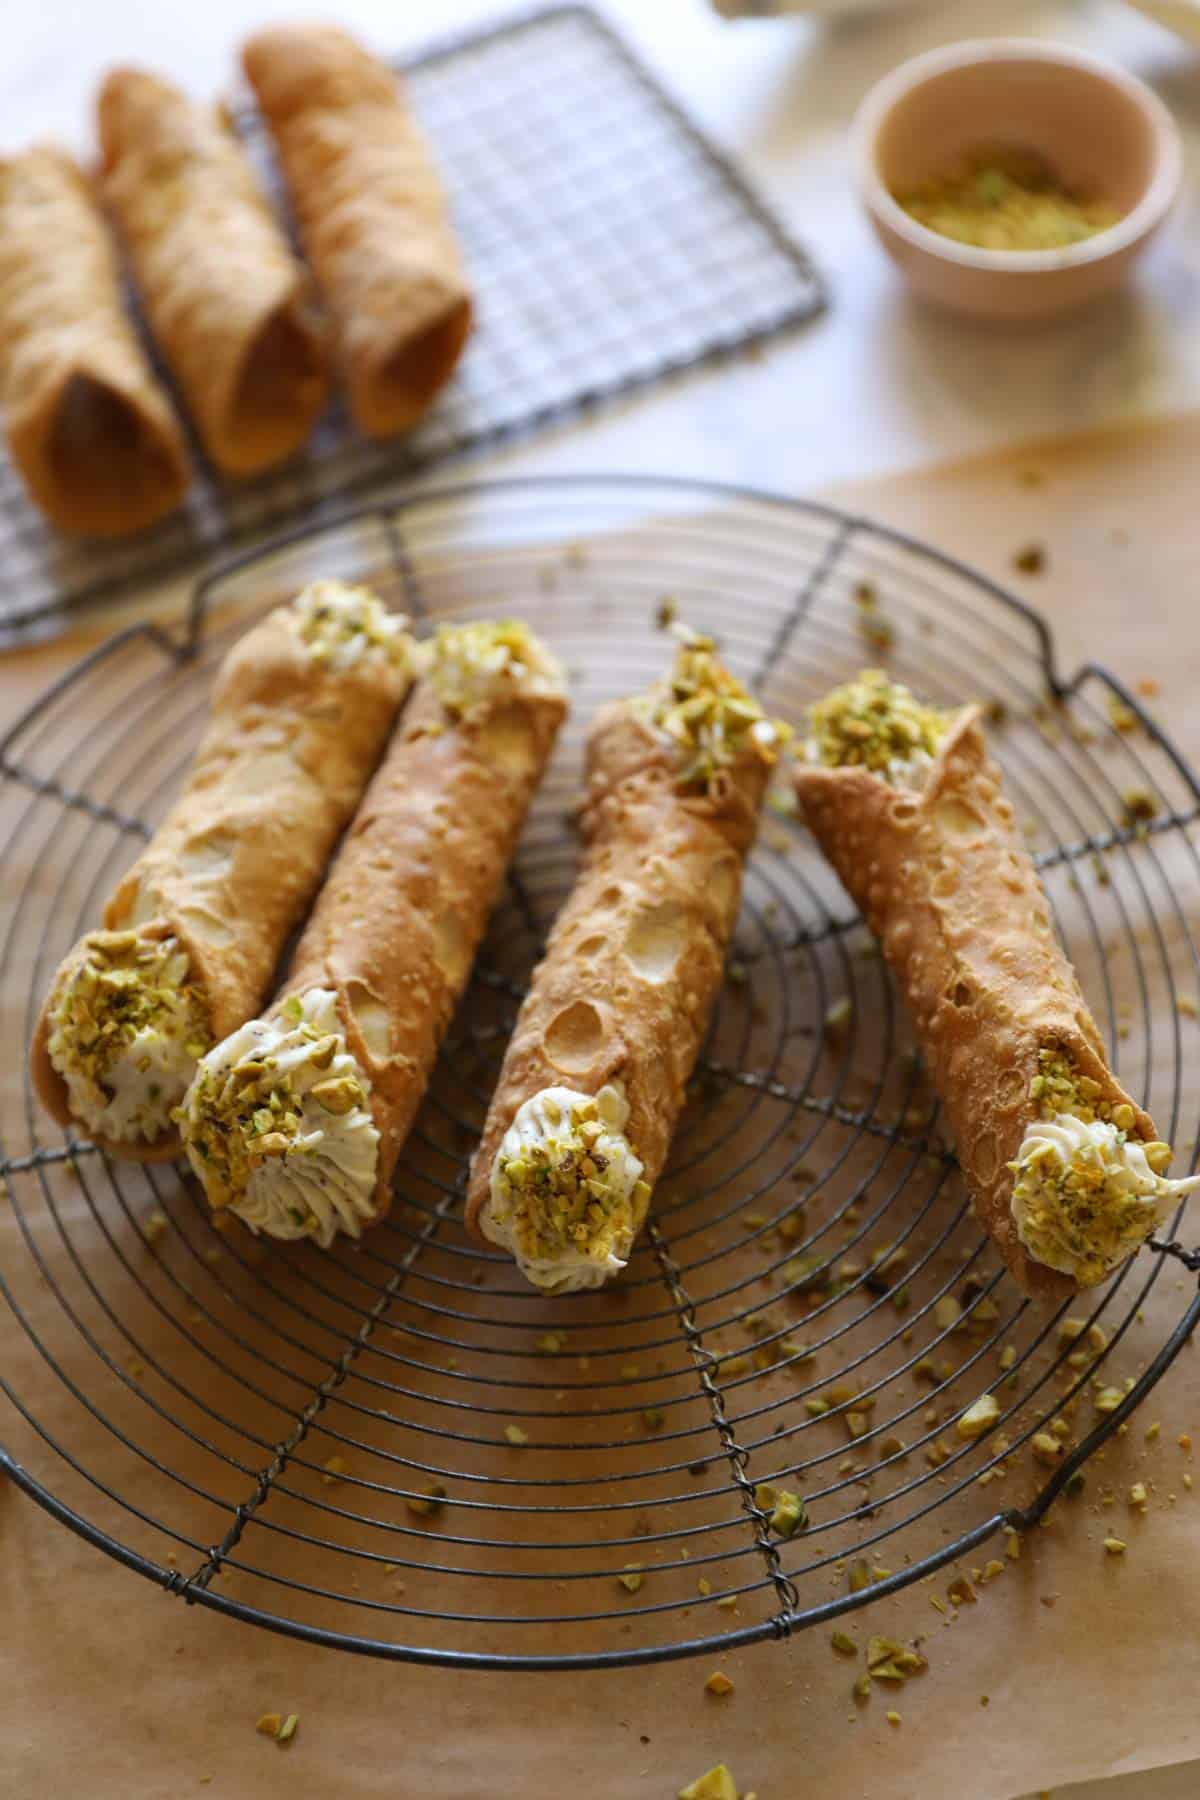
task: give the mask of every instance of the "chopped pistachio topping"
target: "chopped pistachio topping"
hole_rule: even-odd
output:
[[[789,1538],[806,1528],[809,1522],[806,1504],[801,1496],[788,1489],[777,1488],[769,1483],[759,1483],[754,1490],[755,1505],[767,1515],[769,1527],[780,1537]]]
[[[188,979],[188,957],[176,939],[137,930],[90,932],[60,974],[51,1002],[48,1047],[51,1063],[66,1085],[72,1112],[89,1131],[112,1140],[153,1142],[171,1129],[171,1114],[186,1090],[196,1064],[211,1042],[206,1004],[198,987]]]
[[[630,1109],[619,1087],[603,1087],[595,1097],[561,1086],[542,1090],[523,1104],[499,1147],[492,1169],[490,1197],[479,1219],[486,1237],[512,1252],[526,1278],[542,1288],[564,1290],[598,1286],[625,1264],[649,1202],[650,1188],[641,1179],[642,1165],[624,1133]]]
[[[1200,1177],[1172,1181],[1165,1175],[1172,1154],[1169,1145],[1132,1136],[1137,1117],[1128,1102],[1109,1103],[1099,1083],[1078,1073],[1062,1052],[1043,1048],[1029,1094],[1040,1115],[1028,1126],[1016,1160],[1009,1166],[1015,1178],[1011,1206],[1021,1240],[1032,1257],[1088,1286],[1101,1280],[1137,1250],[1183,1195],[1200,1185]]]
[[[412,663],[414,646],[406,630],[408,620],[404,616],[390,612],[367,586],[349,586],[337,580],[321,580],[308,585],[290,603],[298,634],[309,649],[311,660],[340,669],[348,668],[373,651],[398,668],[407,668]]]
[[[333,992],[316,988],[288,997],[272,1014],[241,1027],[203,1058],[178,1114],[188,1157],[214,1208],[230,1207],[254,1232],[285,1239],[311,1238],[327,1249],[339,1231],[357,1237],[372,1214],[380,1138],[370,1109],[369,1083],[345,1043]]]
[[[1085,240],[1115,225],[1122,214],[1105,197],[1067,184],[1039,151],[1002,144],[984,144],[965,151],[956,165],[908,190],[893,190],[893,199],[921,226],[964,244],[990,251],[1057,251]]]
[[[909,689],[878,669],[867,669],[852,681],[833,690],[810,709],[810,735],[806,747],[808,761],[828,767],[861,766],[898,786],[920,786],[954,714],[922,704]]]
[[[523,622],[510,619],[440,626],[428,650],[428,678],[442,706],[453,716],[462,716],[480,704],[516,695],[562,695],[565,691],[565,674],[558,662]]]
[[[759,703],[719,660],[713,639],[678,628],[681,638],[671,671],[631,703],[634,715],[671,740],[677,749],[680,764],[676,779],[682,789],[709,789],[719,773],[750,752],[771,766],[791,732],[782,722],[769,719]]]
[[[728,1767],[723,1763],[717,1765],[679,1791],[678,1800],[738,1800],[737,1789]]]

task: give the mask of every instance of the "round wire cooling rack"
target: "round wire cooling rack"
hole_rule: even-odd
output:
[[[975,1225],[905,1021],[871,940],[782,798],[766,816],[720,1001],[649,1229],[618,1286],[555,1299],[525,1289],[506,1260],[469,1242],[460,1223],[463,1177],[513,1016],[576,859],[569,821],[586,722],[598,703],[648,683],[671,652],[661,627],[674,615],[717,635],[732,666],[786,719],[865,661],[880,661],[941,704],[979,696],[1065,940],[1125,1081],[1184,1154],[1197,1144],[1197,1102],[1185,1087],[1181,1016],[1196,1012],[1200,958],[1185,898],[1199,875],[1200,787],[1127,689],[1097,666],[1062,680],[1045,626],[1028,608],[967,568],[890,530],[829,508],[699,484],[636,477],[472,483],[346,516],[237,560],[203,581],[179,636],[141,625],[113,637],[43,695],[0,743],[0,834],[9,889],[0,950],[0,999],[10,1044],[26,1041],[49,976],[170,802],[203,726],[214,667],[255,612],[317,572],[369,578],[419,622],[499,611],[524,616],[561,654],[572,676],[573,712],[399,1173],[393,1215],[363,1241],[328,1254],[219,1230],[181,1171],[119,1164],[50,1126],[19,1072],[0,1086],[0,1285],[10,1316],[3,1364],[5,1471],[53,1516],[172,1594],[278,1631],[373,1655],[467,1666],[566,1667],[652,1661],[788,1634],[911,1582],[1010,1528],[1027,1529],[1170,1365],[1200,1313],[1167,1266],[1200,1264],[1171,1234],[1082,1301],[1070,1323],[1023,1303]],[[764,1485],[803,1496],[807,1527],[781,1538]],[[1031,1457],[1031,1439],[1065,1418],[1070,1434],[1052,1470]],[[981,1436],[957,1430],[964,1409],[987,1392],[998,1404]]]

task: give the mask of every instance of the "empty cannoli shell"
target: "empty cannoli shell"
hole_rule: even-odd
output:
[[[245,44],[243,62],[278,151],[304,247],[334,321],[338,359],[354,420],[368,436],[385,436],[408,429],[421,417],[454,370],[471,328],[472,302],[441,184],[424,136],[413,118],[392,71],[339,28],[294,26],[267,29]]]
[[[211,459],[223,472],[250,475],[287,458],[305,442],[327,396],[325,339],[311,283],[261,192],[237,138],[217,109],[193,102],[168,82],[134,69],[117,69],[108,76],[98,98],[98,123],[104,161],[102,189],[129,254],[143,309]]]
[[[0,397],[12,457],[34,502],[54,525],[73,533],[115,537],[136,532],[175,510],[189,482],[184,442],[166,394],[153,373],[124,307],[114,246],[90,186],[70,157],[53,147],[39,147],[0,162]]]

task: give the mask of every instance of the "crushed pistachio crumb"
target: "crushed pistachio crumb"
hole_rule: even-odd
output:
[[[856,1641],[846,1632],[836,1629],[831,1636],[831,1645],[838,1654],[845,1656],[857,1656],[858,1648]]]
[[[934,755],[953,715],[921,704],[906,686],[892,681],[884,670],[866,669],[853,681],[835,689],[811,708],[810,755],[825,767],[860,766],[887,777],[894,769]]]
[[[1149,790],[1139,787],[1131,787],[1122,793],[1121,799],[1124,822],[1131,826],[1146,823],[1156,817],[1159,810],[1157,801]]]
[[[1107,1098],[1100,1082],[1080,1074],[1062,1050],[1044,1046],[1039,1053],[1039,1071],[1031,1081],[1029,1095],[1042,1121],[1061,1124],[1067,1117],[1089,1126],[1104,1125],[1103,1142],[1092,1142],[1093,1132],[1068,1159],[1049,1138],[1039,1138],[1031,1126],[1032,1143],[1010,1167],[1014,1175],[1013,1204],[1022,1240],[1032,1254],[1056,1267],[1066,1267],[1069,1256],[1075,1276],[1083,1285],[1092,1285],[1141,1245],[1155,1218],[1146,1194],[1130,1179],[1123,1150],[1127,1140],[1135,1144],[1152,1176],[1163,1179],[1172,1154],[1169,1144],[1137,1137],[1138,1117],[1131,1103]],[[1060,1326],[1060,1341],[1067,1342],[1084,1331],[1084,1321],[1069,1318]],[[1103,1348],[1107,1340],[1100,1330],[1088,1340],[1093,1349]],[[1073,1367],[1087,1362],[1086,1350],[1067,1357]]]
[[[504,1426],[504,1435],[509,1444],[513,1446],[522,1446],[528,1444],[529,1440],[528,1435],[523,1429],[514,1424]]]
[[[999,1404],[994,1395],[989,1393],[983,1395],[972,1404],[957,1420],[956,1428],[959,1435],[965,1439],[972,1441],[980,1436],[993,1426],[999,1418]]]
[[[399,668],[408,667],[414,649],[405,629],[408,620],[389,611],[368,587],[348,585],[335,579],[311,583],[291,602],[296,629],[313,661],[344,668],[372,650],[381,651],[385,659]]]
[[[841,996],[830,1004],[825,1012],[824,1029],[826,1037],[834,1041],[845,1035],[851,1023],[853,1015],[853,1004],[849,997]]]
[[[808,1513],[803,1499],[791,1490],[776,1487],[769,1483],[761,1483],[755,1488],[754,1497],[756,1506],[767,1515],[770,1529],[782,1538],[790,1538],[808,1526]]]
[[[1103,1546],[1107,1554],[1115,1556],[1122,1555],[1128,1547],[1125,1541],[1113,1536],[1108,1536],[1103,1539]]]
[[[257,1733],[277,1739],[282,1723],[282,1714],[271,1712],[262,1714],[256,1721],[255,1728]]]
[[[630,704],[634,714],[673,742],[681,759],[675,782],[681,789],[711,789],[719,776],[750,752],[770,767],[791,733],[781,721],[769,719],[760,704],[721,662],[714,639],[675,626],[680,639],[671,671]]]
[[[188,957],[175,937],[141,928],[121,931],[96,930],[88,934],[61,973],[51,999],[51,1028],[47,1047],[52,1064],[68,1088],[73,1111],[89,1129],[112,1137],[153,1142],[169,1128],[171,1109],[185,1092],[194,1064],[212,1042],[207,1008],[199,987],[188,978]]]
[[[678,1800],[738,1800],[738,1793],[732,1776],[727,1766],[721,1762],[678,1792]]]
[[[640,1179],[642,1167],[624,1134],[629,1105],[616,1087],[604,1087],[594,1096],[563,1088],[547,1088],[524,1105],[500,1146],[492,1182],[492,1212],[505,1228],[523,1263],[553,1266],[580,1254],[599,1269],[613,1258],[623,1262],[650,1198],[650,1186]]]
[[[714,1671],[707,1678],[704,1684],[706,1692],[715,1696],[724,1697],[734,1692],[734,1685],[731,1679],[721,1671]]]
[[[423,1497],[411,1496],[406,1498],[406,1508],[413,1515],[419,1517],[429,1517],[440,1511],[447,1496],[447,1490],[441,1482],[436,1481],[427,1485]]]
[[[624,1572],[617,1576],[618,1583],[627,1593],[634,1594],[639,1592],[644,1582],[643,1564],[637,1563],[625,1564]]]
[[[566,686],[563,670],[525,623],[512,618],[439,626],[427,651],[428,678],[438,700],[452,718],[461,717],[480,704],[516,694],[560,694]]]

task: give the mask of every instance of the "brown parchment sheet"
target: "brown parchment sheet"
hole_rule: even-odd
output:
[[[16,1491],[0,1491],[1,1792],[24,1796],[323,1795],[463,1800],[541,1795],[587,1800],[664,1800],[719,1759],[761,1800],[818,1794],[865,1800],[995,1800],[1200,1757],[1197,1511],[1182,1433],[1200,1434],[1194,1351],[1187,1349],[1122,1437],[1010,1560],[999,1537],[934,1578],[836,1622],[862,1646],[871,1632],[921,1642],[929,1670],[856,1706],[849,1690],[859,1667],[831,1650],[829,1626],[721,1656],[619,1672],[501,1674],[378,1662],[270,1635],[165,1595],[66,1531]],[[16,1303],[68,1380],[47,1372],[28,1336],[7,1325],[6,1373],[64,1449],[87,1440],[92,1481],[77,1475],[1,1400],[0,1432],[72,1504],[153,1559],[193,1568],[329,1366],[369,1283],[388,1273],[378,1257],[274,1261],[239,1240],[224,1249],[167,1177],[144,1174],[144,1200],[130,1208],[83,1159],[79,1178],[52,1172],[53,1212],[24,1175],[0,1213],[0,1268],[26,1271]],[[1089,655],[1161,690],[1150,700],[1193,760],[1200,760],[1200,723],[1188,706],[1200,672],[1192,492],[1200,422],[1184,420],[923,473],[833,497],[963,556],[1029,595],[1056,628],[1065,669]],[[447,1395],[464,1401],[463,1431],[479,1431],[459,1370],[420,1354],[421,1306],[463,1243],[452,1228],[400,1288],[270,1504],[274,1529],[250,1527],[243,1570],[235,1552],[220,1587],[261,1607],[292,1605],[316,1626],[345,1620],[344,1610],[274,1590],[270,1574],[371,1597],[445,1606],[464,1589],[433,1566],[478,1567],[473,1601],[486,1612],[497,1566],[521,1570],[527,1552],[455,1548],[363,1482],[400,1484],[395,1457],[420,1465],[423,1422],[443,1419]],[[713,1628],[696,1592],[699,1556],[715,1589],[741,1589],[734,1625],[769,1613],[716,1469],[705,1469],[677,1522],[695,1548],[685,1561],[654,1544],[643,1595],[689,1606],[678,1635]],[[676,1402],[670,1428],[711,1458],[712,1436],[684,1351],[642,1325],[620,1338],[620,1295],[589,1300],[569,1352],[621,1350],[622,1369],[654,1370],[653,1397]],[[770,1370],[731,1382],[726,1403],[741,1435],[762,1441],[751,1467],[769,1474],[773,1427],[794,1428],[799,1395],[837,1383],[838,1363],[827,1351],[810,1379]],[[975,1482],[904,1541],[920,1556],[968,1520],[1029,1496],[1040,1476],[1025,1446],[982,1498]],[[595,1391],[618,1445],[571,1464],[601,1482],[665,1460],[622,1416],[637,1405],[637,1378],[625,1374]],[[1104,1367],[1107,1380],[1136,1375],[1185,1306],[1193,1280],[1169,1269]],[[486,1288],[475,1313],[464,1303],[463,1338],[503,1385],[487,1398],[500,1419],[518,1415],[530,1363],[485,1340]],[[721,1156],[774,1155],[783,1181],[798,1151],[783,1138],[764,1153],[770,1110],[714,1111],[694,1129],[726,1132]],[[96,892],[134,848],[117,836],[97,850],[81,835],[78,882],[53,930],[68,942]],[[298,1560],[296,1539],[323,1506],[355,1511],[360,1496],[372,1526],[339,1520],[340,1535],[379,1558],[369,1567],[316,1548]],[[474,1451],[471,1466],[520,1486],[554,1468],[554,1422],[538,1428],[544,1448]],[[75,1376],[101,1395],[112,1424],[143,1445],[157,1434],[167,1475],[90,1426],[68,1383]],[[701,1328],[729,1274],[722,1233],[743,1234],[715,1213],[702,1222],[715,1256],[692,1280]],[[0,703],[9,717],[62,655],[59,647],[0,664]],[[840,1593],[868,1520],[841,1534],[839,1563],[803,1581],[805,1603]],[[7,883],[35,894],[50,821],[31,824]],[[1120,880],[1096,900],[1102,926],[1080,973],[1092,994],[1105,964],[1105,910],[1133,896]],[[521,1529],[562,1543],[563,1571],[594,1567],[597,1553],[570,1551],[574,1522],[541,1517]],[[262,1711],[298,1712],[301,1728],[287,1750],[253,1732]],[[948,1584],[995,1558],[1005,1566],[955,1609]],[[36,1272],[38,1257],[76,1313],[79,1342],[66,1354],[62,1304]],[[431,1124],[416,1164],[437,1193],[439,1129]],[[405,1406],[379,1421],[380,1385],[404,1372]],[[152,807],[153,775],[129,768],[129,810]],[[143,1221],[157,1203],[171,1214],[170,1241],[148,1246]],[[1013,572],[1013,553],[1036,541],[1047,555],[1036,579]],[[1193,868],[1181,853],[1173,870],[1194,929]],[[25,1105],[12,1079],[0,1091],[7,1137]],[[538,1331],[547,1302],[514,1302],[521,1331]],[[819,1421],[832,1468],[848,1448],[845,1432]],[[718,1665],[735,1682],[731,1697],[708,1697],[703,1680]],[[480,1623],[478,1649],[512,1648],[511,1637]],[[965,1377],[959,1405],[996,1379],[991,1369]],[[17,1060],[24,1022],[6,1009],[2,1027]],[[919,1384],[911,1382],[913,1439],[926,1437]],[[322,1465],[341,1452],[352,1479],[326,1483]],[[1178,1017],[1186,1052],[1200,1049],[1196,1019]],[[144,1519],[95,1487],[95,1479],[136,1500]],[[1125,1499],[1137,1480],[1149,1489],[1144,1518]],[[771,1037],[770,1017],[747,1022],[749,1040]],[[121,705],[121,668],[114,664],[105,694]],[[170,1516],[179,1535],[171,1544],[149,1520]],[[788,1568],[810,1553],[799,1538],[783,1555]],[[168,730],[170,683],[154,698]],[[607,1567],[638,1558],[614,1542]],[[1180,1113],[1194,1133],[1197,1106],[1185,1096]],[[1105,1554],[1108,1535],[1127,1541],[1123,1557]],[[1152,978],[1147,1004],[1167,1005]]]

